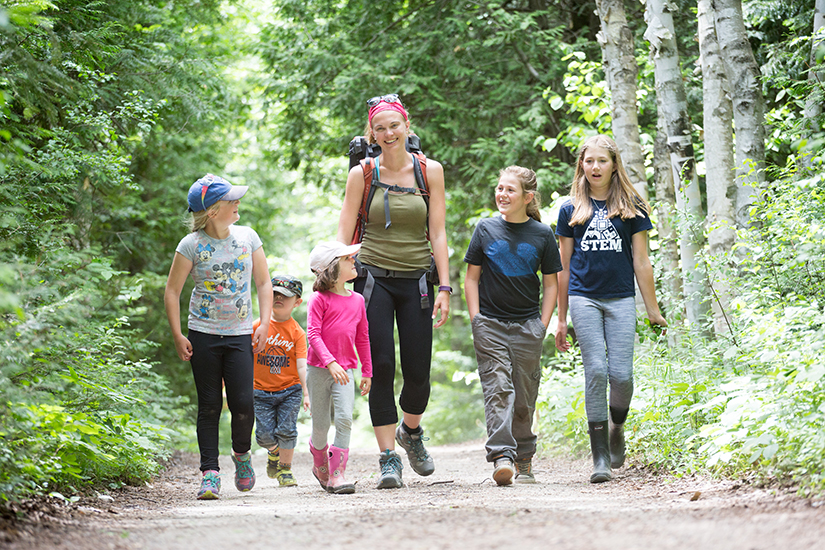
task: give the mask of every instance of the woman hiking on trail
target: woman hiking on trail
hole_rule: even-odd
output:
[[[598,135],[586,140],[579,154],[569,199],[560,209],[556,233],[559,237],[563,271],[558,274],[558,325],[555,338],[557,348],[563,352],[569,349],[567,319],[568,307],[581,351],[585,375],[585,400],[594,470],[590,478],[591,483],[605,482],[612,478],[611,468],[622,467],[625,455],[623,426],[627,416],[633,391],[633,353],[636,323],[634,276],[638,284],[650,323],[667,327],[656,300],[653,273],[647,250],[647,232],[652,228],[649,205],[634,189],[624,168],[616,143],[608,136]],[[610,390],[608,403],[606,396],[608,385]]]
[[[261,319],[268,319],[271,315],[273,292],[261,240],[252,228],[234,225],[240,218],[238,211],[240,200],[247,190],[247,186],[234,186],[221,177],[208,174],[191,185],[188,195],[189,210],[192,214],[191,231],[177,246],[165,290],[164,300],[168,320],[178,355],[184,361],[190,361],[198,395],[197,434],[203,478],[197,498],[201,500],[218,499],[220,491],[218,427],[223,403],[223,385],[231,416],[232,460],[235,465],[235,485],[238,491],[249,491],[255,485],[255,475],[251,465],[251,440],[254,421],[253,379],[254,375],[253,354],[264,351],[269,324],[263,323],[254,333],[250,283],[254,277]],[[180,323],[180,293],[190,273],[195,283],[189,303],[188,336],[182,334]]]
[[[449,312],[450,287],[445,222],[446,212],[443,168],[438,162],[415,157],[406,150],[406,139],[411,134],[408,114],[397,95],[393,94],[368,99],[368,120],[364,135],[368,142],[380,146],[381,154],[370,164],[373,184],[381,184],[372,201],[366,208],[368,215],[363,228],[362,247],[358,256],[361,267],[353,289],[365,296],[372,354],[373,378],[369,401],[371,419],[380,451],[378,488],[403,487],[401,461],[394,449],[396,441],[406,451],[411,467],[421,476],[433,474],[435,464],[423,444],[424,438],[420,422],[429,400],[433,320],[438,328],[446,322]],[[365,164],[351,168],[348,175],[344,204],[340,215],[337,240],[350,245],[359,226],[359,214],[366,191]],[[393,384],[395,375],[395,344],[393,334],[393,322],[397,323],[403,384],[399,399],[404,421],[399,425]],[[437,293],[426,275],[433,262],[437,271],[438,289]],[[427,190],[422,190],[415,177],[419,167],[426,174]]]

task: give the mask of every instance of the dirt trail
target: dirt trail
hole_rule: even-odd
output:
[[[375,490],[376,451],[352,450],[349,479],[357,482],[355,495],[326,495],[311,475],[309,453],[297,452],[294,468],[299,487],[281,488],[265,475],[265,454],[253,457],[259,484],[248,494],[234,490],[230,460],[222,461],[223,492],[220,501],[201,502],[194,499],[199,477],[193,456],[178,457],[167,472],[150,487],[132,488],[113,494],[114,500],[83,501],[68,521],[0,545],[14,550],[49,549],[110,549],[273,548],[367,548],[404,547],[448,549],[546,548],[578,550],[597,549],[817,549],[825,547],[825,507],[786,494],[706,479],[676,479],[649,475],[631,467],[619,470],[613,483],[590,485],[588,462],[540,458],[534,467],[539,484],[498,487],[492,482],[481,443],[431,448],[437,471],[425,479],[414,474],[404,457],[405,489]]]

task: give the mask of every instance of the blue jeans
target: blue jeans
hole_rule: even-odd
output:
[[[285,449],[295,449],[297,441],[297,419],[303,399],[303,393],[301,384],[296,384],[280,391],[272,392],[257,389],[253,389],[256,424],[255,435],[257,444],[268,449],[275,446]]]
[[[488,439],[486,443],[487,461],[492,462],[503,455],[512,459],[530,459],[535,454],[537,437],[532,431],[532,424],[541,376],[540,361],[546,330],[540,318],[517,322],[503,321],[487,317],[479,313],[472,319],[472,329],[479,374],[485,401],[485,414]]]

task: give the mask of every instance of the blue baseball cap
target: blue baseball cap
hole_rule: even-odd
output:
[[[192,184],[188,193],[188,203],[190,212],[196,212],[204,210],[210,207],[220,200],[231,201],[237,200],[244,196],[248,189],[248,186],[234,186],[224,179],[218,176],[211,174],[207,174]]]

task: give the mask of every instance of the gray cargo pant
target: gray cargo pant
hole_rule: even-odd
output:
[[[546,328],[539,318],[516,322],[501,321],[478,314],[472,320],[474,345],[485,404],[485,414],[488,438],[486,443],[487,461],[491,462],[503,455],[512,459],[529,459],[535,454],[537,437],[532,431],[532,423],[541,375],[540,361]]]

